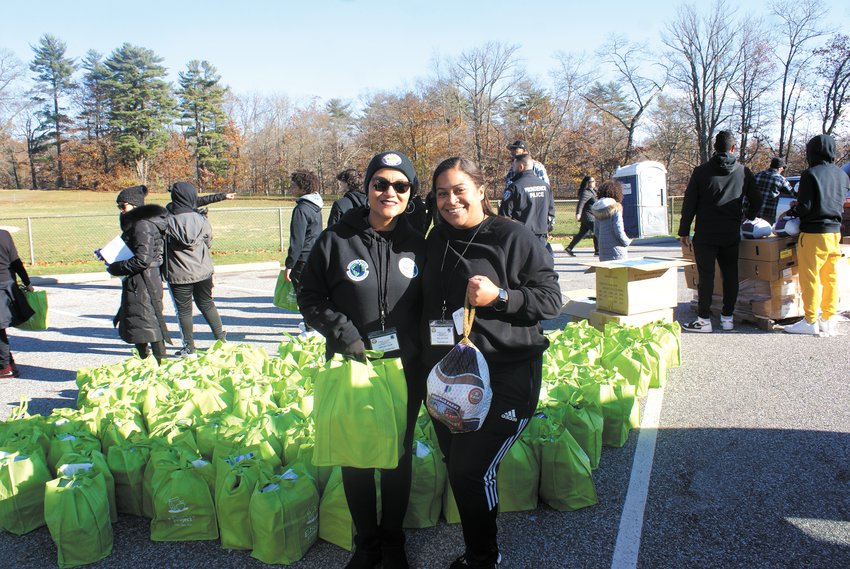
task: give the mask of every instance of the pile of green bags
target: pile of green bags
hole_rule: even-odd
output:
[[[29,415],[23,402],[0,427],[0,529],[21,535],[46,524],[56,544],[59,567],[73,567],[102,559],[112,552],[112,524],[120,513],[150,518],[151,539],[160,541],[219,540],[223,548],[249,550],[253,557],[270,564],[288,564],[301,559],[318,537],[351,550],[354,530],[343,491],[339,465],[393,468],[400,457],[406,402],[405,379],[398,360],[324,361],[324,342],[286,336],[275,358],[252,346],[218,343],[198,357],[161,362],[133,357],[118,364],[78,370],[77,409],[55,409],[50,416]],[[623,446],[639,421],[639,398],[649,386],[664,385],[668,370],[680,364],[678,324],[652,324],[641,328],[607,327],[604,334],[580,322],[548,334],[551,345],[544,356],[544,378],[538,411],[503,461],[497,477],[501,511],[533,510],[540,500],[559,510],[575,510],[598,502],[591,471],[599,466],[602,446]],[[412,488],[404,527],[433,527],[442,516],[449,524],[460,521],[433,426],[423,406],[414,432]],[[354,430],[344,417],[366,410],[370,413]],[[335,383],[355,386],[347,393],[328,388]],[[343,445],[337,444],[350,430],[361,434]],[[327,422],[332,415],[343,421]]]

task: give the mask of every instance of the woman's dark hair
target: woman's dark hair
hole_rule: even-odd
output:
[[[303,193],[303,195],[319,191],[320,185],[319,179],[315,173],[311,171],[303,169],[295,170],[291,175],[291,180],[292,184],[300,189]]]
[[[443,173],[449,170],[457,169],[466,174],[470,177],[477,188],[484,186],[484,178],[482,172],[475,163],[465,157],[455,156],[443,160],[436,168],[433,174],[432,179],[431,191],[436,195],[436,182],[438,177]],[[486,192],[482,201],[482,205],[485,215],[493,216],[495,213]]]
[[[589,175],[585,175],[582,180],[577,193],[579,193],[583,190],[587,188],[589,186],[590,182],[593,178],[593,176]]]
[[[336,176],[336,180],[343,182],[347,187],[349,191],[358,191],[363,192],[363,184],[362,175],[357,169],[345,169]]]
[[[623,185],[621,182],[614,180],[605,181],[597,191],[597,197],[601,199],[607,197],[612,198],[619,203],[621,203],[623,198]]]

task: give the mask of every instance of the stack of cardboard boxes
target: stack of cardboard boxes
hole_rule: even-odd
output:
[[[759,317],[777,320],[802,316],[803,312],[800,296],[799,282],[797,270],[796,237],[774,237],[758,239],[743,239],[740,244],[738,265],[739,281],[739,291],[735,314],[740,320],[754,321],[755,317]],[[722,280],[719,267],[715,266],[713,309],[719,310],[722,305]],[[696,290],[699,280],[696,266],[685,268],[686,287]],[[693,249],[683,245],[682,249],[684,258],[693,260]]]
[[[596,273],[596,291],[588,290],[568,292],[565,312],[576,318],[587,318],[594,327],[603,330],[606,323],[613,322],[624,325],[640,326],[655,321],[673,322],[673,308],[678,305],[677,274],[678,267],[692,265],[690,261],[662,258],[645,257],[617,261],[582,263],[591,268],[587,271]]]

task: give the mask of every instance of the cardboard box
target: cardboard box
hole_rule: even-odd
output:
[[[841,245],[850,245],[850,236],[846,236],[841,238]]]
[[[781,278],[774,281],[767,281],[755,279],[745,279],[739,282],[739,297],[744,296],[770,298],[775,298],[788,296],[799,294],[800,290],[799,285],[799,276],[795,268],[792,268],[792,275],[788,278]]]
[[[758,239],[742,239],[739,246],[739,259],[744,259],[756,261],[785,261],[795,254],[797,240],[797,236],[791,237],[770,237]]]
[[[680,242],[680,246],[682,251],[682,257],[688,260],[695,261],[695,258],[693,250],[693,243],[685,244]]]
[[[781,279],[790,278],[795,271],[796,261],[796,250],[792,255],[784,260],[772,261],[759,261],[744,259],[739,259],[738,267],[739,279],[752,279],[768,281],[775,281]]]
[[[751,307],[753,314],[769,318],[775,320],[804,316],[804,313],[801,300],[799,295],[791,295],[793,296],[778,297],[762,300],[751,300]]]
[[[649,323],[658,321],[669,322],[673,322],[673,309],[668,308],[648,312],[629,315],[618,314],[605,311],[597,310],[592,311],[589,319],[591,325],[601,331],[604,331],[606,323],[611,322],[622,325],[639,327]]]
[[[567,314],[571,317],[571,321],[585,319],[589,319],[590,315],[596,308],[596,292],[592,289],[581,289],[577,290],[564,292],[563,295],[566,299],[566,303],[561,313]]]
[[[690,289],[697,290],[699,281],[698,271],[696,265],[684,267],[685,280],[686,282],[686,287]],[[713,291],[722,291],[722,275],[721,275],[719,266],[716,262],[715,267],[714,286]]]
[[[596,272],[596,309],[609,312],[628,315],[675,307],[678,303],[677,286],[677,268],[692,265],[692,261],[652,257],[638,258],[602,262],[594,261],[581,263],[589,267],[588,272]]]

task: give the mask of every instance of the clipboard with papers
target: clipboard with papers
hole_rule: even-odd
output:
[[[108,264],[133,258],[134,254],[128,247],[119,234],[103,247],[94,252],[97,257]]]

